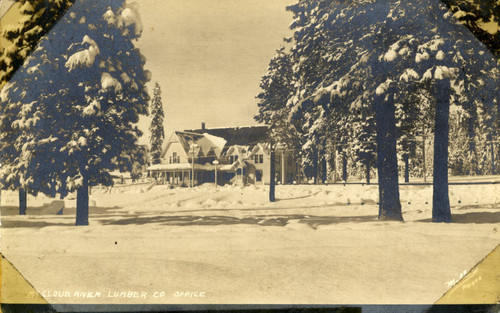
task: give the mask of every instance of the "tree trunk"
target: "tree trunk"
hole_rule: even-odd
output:
[[[333,182],[336,183],[337,181],[337,154],[336,145],[334,142],[333,149],[333,164],[332,168],[333,174]]]
[[[409,156],[408,154],[404,154],[403,157],[405,165],[405,170],[404,175],[405,183],[409,183]]]
[[[76,222],[76,226],[84,226],[89,225],[89,202],[88,185],[88,181],[85,176],[83,179],[83,185],[77,189],[77,199]]]
[[[397,134],[395,120],[395,111],[393,93],[394,91],[389,90],[388,100],[384,101],[385,94],[376,97],[374,103],[376,126],[377,163],[379,190],[379,212],[378,219],[383,220],[396,220],[403,221],[399,193],[397,155],[396,146]]]
[[[495,175],[496,170],[495,169],[495,157],[494,148],[494,144],[495,143],[491,142],[491,175]]]
[[[269,197],[269,201],[271,202],[275,202],[275,152],[273,151],[271,151],[270,156],[270,180]]]
[[[327,162],[325,154],[322,159],[322,182],[324,185],[327,181]]]
[[[20,188],[18,192],[19,192],[19,214],[22,215],[26,215],[27,205],[27,193],[25,189],[21,188]]]
[[[342,156],[342,178],[345,184],[347,181],[348,176],[347,171],[347,157],[345,153],[343,153]]]
[[[281,184],[286,184],[286,174],[285,169],[286,171],[285,156],[285,152],[286,151],[282,150],[281,155]]]
[[[469,160],[468,167],[472,169],[472,172],[467,173],[469,174],[480,175],[479,162],[478,153],[477,153],[475,137],[476,133],[475,121],[477,120],[477,114],[475,108],[467,110],[470,115],[467,120],[468,142],[468,148],[472,155],[473,160]]]
[[[426,160],[425,139],[425,135],[423,135],[422,149],[423,159],[423,177],[424,183],[427,182],[427,178],[426,164]]]
[[[367,156],[366,163],[366,184],[369,185],[370,185],[370,161]]]
[[[450,87],[450,83],[449,79],[444,79],[440,80],[436,80],[435,87],[436,102],[435,125],[434,150],[433,183],[433,195],[432,222],[451,222],[451,215],[448,188],[448,165],[449,123]]]
[[[314,147],[313,154],[313,184],[317,184],[318,174],[318,150],[315,148]]]

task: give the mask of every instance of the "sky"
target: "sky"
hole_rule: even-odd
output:
[[[243,126],[258,124],[252,118],[258,112],[256,96],[260,92],[259,84],[275,51],[283,44],[283,38],[293,35],[289,28],[292,19],[292,13],[286,11],[286,6],[295,3],[297,0],[129,0],[138,3],[143,25],[143,33],[136,45],[146,57],[146,68],[152,72],[152,79],[148,86],[149,91],[152,96],[154,83],[158,82],[161,86],[165,117],[164,121],[167,137],[175,130],[199,128],[204,121],[208,127]],[[140,119],[139,126],[145,133],[139,142],[146,145],[149,140],[149,116]],[[1,20],[2,24],[15,23],[16,17],[15,10],[10,10]],[[6,12],[13,0],[0,0],[0,15]]]
[[[15,3],[11,0],[0,0],[0,32],[1,34],[3,28],[2,25],[4,26],[11,25],[17,23],[19,16],[18,8],[17,4],[15,9],[10,10],[11,6]],[[2,35],[1,37],[0,35],[0,50],[6,43],[2,41],[5,40]]]
[[[260,90],[259,85],[261,77],[266,73],[267,67],[276,50],[283,44],[283,38],[293,35],[288,26],[292,21],[292,13],[286,11],[286,6],[295,3],[295,0],[134,0],[139,6],[143,28],[142,36],[135,44],[146,58],[146,67],[152,74],[152,81],[147,85],[151,97],[155,81],[160,84],[165,115],[164,122],[167,138],[173,131],[201,127],[202,121],[209,127],[244,126],[257,124],[253,117],[258,111],[256,97]],[[145,133],[138,143],[145,144],[149,142],[149,117],[140,118],[139,126]],[[1,21],[15,23],[16,10],[11,10]],[[9,0],[0,0],[2,13],[13,3]]]
[[[137,0],[143,24],[143,33],[137,45],[146,57],[146,68],[152,72],[152,81],[147,85],[152,96],[154,82],[158,82],[161,86],[167,136],[174,130],[200,128],[202,121],[209,127],[242,126],[258,124],[252,118],[258,111],[256,96],[259,92],[259,82],[275,52],[283,43],[283,38],[293,35],[288,28],[292,20],[292,13],[286,11],[286,6],[296,2],[292,0],[181,0],[162,1],[156,0]],[[143,118],[140,123],[142,129],[148,129],[149,118]],[[147,143],[147,138],[142,138],[142,143]]]

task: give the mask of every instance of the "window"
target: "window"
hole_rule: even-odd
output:
[[[291,165],[293,164],[293,160],[291,155],[289,155],[288,158],[288,165],[292,166]]]
[[[230,158],[230,162],[231,164],[237,161],[238,159],[238,155],[233,155],[235,156],[231,155]]]
[[[257,183],[258,182],[262,181],[262,178],[263,174],[262,170],[256,170],[255,175]]]
[[[169,163],[180,163],[180,157],[175,151],[174,153],[173,151],[172,156],[169,157]]]
[[[263,155],[261,154],[258,155],[257,153],[255,156],[254,154],[254,162],[255,164],[262,163],[263,163]]]

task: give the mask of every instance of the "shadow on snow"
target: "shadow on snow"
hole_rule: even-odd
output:
[[[314,229],[321,226],[344,223],[380,222],[385,225],[388,221],[379,221],[376,214],[371,215],[345,216],[298,214],[258,214],[242,217],[237,217],[225,215],[209,214],[205,215],[189,214],[191,212],[204,212],[255,211],[289,209],[293,208],[274,208],[270,207],[260,208],[210,208],[191,210],[166,211],[157,215],[136,213],[121,211],[121,207],[89,207],[90,223],[105,225],[137,225],[156,224],[162,226],[204,226],[237,225],[276,226],[282,227],[287,225],[292,221],[309,226]],[[8,228],[19,227],[27,227],[40,228],[52,226],[74,226],[76,208],[64,208],[64,215],[48,214],[43,211],[44,207],[29,207],[26,216],[18,216],[17,207],[2,207],[1,212],[4,217],[2,221],[2,227]],[[486,209],[496,209],[498,204],[489,204],[487,205],[466,205],[454,207],[451,211],[477,210],[477,212],[456,213],[452,214],[453,223],[466,223],[491,224],[500,223],[500,212],[478,211]],[[333,204],[321,206],[303,207],[303,209],[320,208],[326,208],[338,206],[343,206],[347,204]],[[415,220],[415,222],[431,222],[430,218]],[[354,211],[357,205],[352,205]],[[6,218],[16,216],[16,219]],[[379,211],[374,208],[374,213]],[[48,217],[52,221],[47,221]]]

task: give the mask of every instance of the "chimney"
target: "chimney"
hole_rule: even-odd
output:
[[[204,132],[205,128],[205,122],[202,122],[201,124],[201,128]]]

